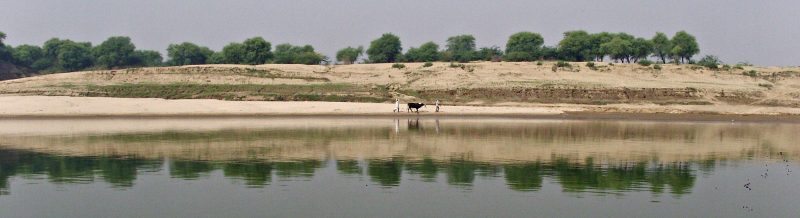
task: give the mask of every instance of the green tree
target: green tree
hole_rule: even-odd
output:
[[[699,47],[694,36],[691,35],[684,31],[679,31],[673,36],[672,41],[674,47],[671,50],[672,55],[679,58],[681,63],[685,63],[687,61],[691,60],[691,57],[699,53]]]
[[[630,59],[630,53],[631,42],[623,37],[616,36],[610,41],[601,45],[601,49],[606,53],[614,60],[623,62]]]
[[[439,46],[433,42],[428,42],[423,44],[418,48],[410,48],[405,55],[405,60],[412,62],[431,62],[440,60]]]
[[[233,64],[244,64],[248,52],[246,51],[245,46],[241,43],[236,43],[234,42],[224,46],[222,50],[219,54],[221,55],[221,60],[215,60],[215,62],[222,61],[218,63]]]
[[[255,65],[267,63],[273,56],[271,49],[271,44],[265,40],[261,37],[252,37],[254,38],[246,39],[242,44],[245,51],[243,62],[245,64]]]
[[[582,30],[576,31],[569,31],[564,33],[564,37],[559,43],[558,49],[561,57],[567,60],[574,61],[584,61],[588,59],[592,54],[591,37],[587,32]]]
[[[0,61],[5,61],[9,62],[13,61],[13,58],[14,48],[8,45],[0,45]]]
[[[311,45],[299,46],[292,46],[291,44],[285,43],[276,46],[275,53],[274,62],[278,64],[304,64],[308,65],[319,64],[323,61],[324,57],[320,54],[315,52],[313,47]]]
[[[344,48],[340,50],[336,53],[336,59],[344,64],[351,64],[355,63],[362,54],[363,54],[364,50],[362,46],[360,46],[356,48],[350,47]]]
[[[500,47],[496,46],[493,46],[489,47],[483,47],[478,50],[476,55],[476,59],[486,61],[499,61],[503,58],[504,54],[503,50]]]
[[[104,68],[115,68],[129,66],[133,64],[133,54],[135,50],[135,46],[129,37],[119,36],[115,36],[109,38],[98,46],[94,47],[92,51],[97,65],[98,65]]]
[[[83,43],[79,43],[66,40],[58,49],[57,61],[58,65],[62,70],[67,71],[76,71],[84,69],[89,67],[93,64],[91,48],[91,44],[87,42]]]
[[[601,45],[612,40],[614,36],[613,34],[606,32],[602,32],[598,33],[590,34],[589,39],[590,53],[594,60],[602,62],[607,55],[606,51],[601,48]]]
[[[511,61],[530,61],[535,60],[541,57],[541,49],[544,42],[543,38],[540,34],[536,33],[528,32],[520,32],[510,36],[508,41],[506,45],[506,60]]]
[[[58,38],[52,38],[44,42],[42,49],[45,57],[50,58],[54,60],[57,58],[58,54],[58,50],[61,46],[61,45],[70,40],[62,40]]]
[[[646,59],[652,52],[653,44],[649,40],[642,38],[635,38],[635,39],[631,41],[631,56],[634,60],[634,62],[638,62],[640,58],[641,59]]]
[[[31,67],[32,64],[38,60],[44,57],[43,51],[40,47],[33,45],[21,45],[14,48],[13,59],[15,64],[28,67]]]
[[[134,64],[134,65],[150,67],[157,66],[161,66],[163,63],[163,59],[162,55],[158,51],[148,50],[137,50],[133,52]]]
[[[169,64],[174,66],[189,65],[205,64],[209,58],[214,52],[206,47],[202,47],[192,43],[188,42],[184,42],[180,44],[170,44],[167,49],[169,59]]]
[[[221,51],[219,52],[215,52],[208,58],[207,63],[210,64],[223,64],[225,63],[224,58],[224,56]]]
[[[371,42],[369,47],[366,51],[370,62],[377,63],[391,63],[397,61],[401,54],[402,50],[400,38],[390,33],[385,33],[379,38]]]
[[[653,56],[657,57],[663,62],[661,63],[666,63],[666,60],[670,55],[672,47],[672,44],[670,40],[667,35],[661,32],[657,32],[655,36],[651,40],[652,46]]]
[[[450,61],[467,62],[474,60],[476,56],[476,52],[475,37],[471,35],[458,35],[447,38],[446,44],[446,51],[448,55]]]
[[[555,60],[560,59],[558,48],[551,46],[543,46],[541,50],[542,55],[543,59],[550,60]]]
[[[5,32],[0,32],[0,61],[9,61],[13,60],[13,50],[14,49],[9,46],[5,46],[3,41],[5,40],[6,36]]]

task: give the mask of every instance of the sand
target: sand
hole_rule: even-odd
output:
[[[393,113],[394,104],[384,103],[314,102],[280,102],[228,101],[205,99],[192,99],[172,100],[145,98],[115,98],[93,97],[39,96],[0,96],[0,117],[75,116],[205,116],[295,115],[408,115],[404,106],[401,107],[402,113]],[[531,107],[509,107],[443,106],[439,114],[446,115],[493,114],[561,114],[562,110],[555,108]],[[419,111],[423,114],[433,114],[435,106],[426,106]]]
[[[401,113],[393,113],[394,104],[384,103],[318,102],[246,101],[229,101],[206,99],[191,99],[171,100],[148,98],[71,97],[65,96],[0,96],[0,118],[82,117],[121,117],[196,116],[290,116],[294,115],[307,116],[480,116],[490,116],[543,117],[582,113],[584,118],[608,118],[610,114],[638,114],[645,117],[649,114],[672,114],[676,115],[687,114],[710,115],[760,115],[772,120],[787,117],[797,120],[800,115],[800,108],[776,107],[765,107],[742,105],[666,105],[644,104],[592,105],[568,104],[529,104],[509,103],[504,106],[458,106],[442,105],[440,112],[434,112],[435,107],[431,105],[421,109],[419,113],[408,113],[405,106],[401,105]],[[683,120],[703,119],[698,117],[684,117]],[[721,116],[722,120],[728,119]]]
[[[187,84],[202,85],[264,85],[285,84],[313,86],[323,84],[344,84],[350,87],[343,90],[313,91],[296,91],[299,93],[284,93],[283,99],[289,99],[295,94],[338,95],[379,98],[386,100],[400,99],[404,102],[431,102],[433,98],[426,99],[421,95],[414,96],[414,91],[433,93],[436,89],[459,93],[434,97],[445,102],[441,113],[434,113],[434,107],[430,106],[422,109],[419,116],[488,116],[503,115],[526,116],[554,116],[566,114],[584,113],[586,117],[598,116],[597,113],[651,114],[688,114],[757,115],[764,116],[787,115],[796,119],[800,114],[800,67],[758,67],[746,66],[742,69],[713,71],[688,65],[664,65],[662,70],[631,64],[596,63],[598,69],[589,69],[584,63],[572,62],[573,68],[553,70],[553,62],[545,62],[540,66],[535,63],[489,62],[476,62],[453,68],[450,63],[436,63],[431,67],[423,67],[421,63],[407,63],[405,69],[393,69],[390,64],[365,64],[326,66],[271,64],[254,66],[242,65],[209,65],[111,70],[66,73],[0,81],[0,117],[47,117],[146,116],[243,116],[266,115],[284,116],[291,115],[343,115],[418,116],[410,113],[392,113],[393,103],[301,102],[262,101],[276,99],[257,99],[273,93],[239,93],[244,91],[225,93],[244,101],[228,101],[205,99],[168,100],[151,98],[136,98],[78,97],[93,96],[142,97],[146,95],[89,95],[91,86],[128,85],[142,84],[149,85]],[[512,86],[518,90],[531,89],[561,91],[568,96],[518,98],[506,97],[517,94],[509,90]],[[627,90],[642,90],[660,89],[649,94],[661,94],[666,96],[649,96],[638,99],[618,100],[617,96],[628,96]],[[589,97],[590,104],[570,101],[582,97],[567,94],[592,90],[600,93]],[[195,96],[146,96],[169,98],[223,98],[218,96]],[[741,74],[751,70],[758,71],[759,77],[749,77]],[[694,90],[692,96],[680,96],[684,89]]]

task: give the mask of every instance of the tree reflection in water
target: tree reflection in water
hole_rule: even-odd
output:
[[[425,182],[445,182],[451,186],[469,188],[474,183],[477,177],[489,177],[504,178],[508,188],[517,191],[536,191],[541,189],[545,178],[558,182],[565,192],[619,193],[631,191],[648,191],[656,194],[663,193],[668,187],[670,194],[681,195],[689,193],[695,182],[697,168],[701,168],[705,171],[712,171],[716,161],[710,160],[694,163],[653,164],[643,163],[626,163],[619,165],[597,165],[591,160],[587,160],[583,163],[574,163],[562,158],[552,163],[531,162],[525,163],[487,163],[456,159],[444,162],[427,158],[420,160],[405,160],[400,157],[385,159],[374,159],[366,160],[366,172],[357,160],[335,160],[335,169],[340,175],[355,176],[367,176],[372,181],[385,188],[400,186],[404,182],[403,174],[420,178]],[[184,160],[148,160],[132,157],[81,157],[59,156],[27,151],[0,149],[0,194],[8,194],[9,178],[17,176],[36,179],[36,175],[44,175],[48,182],[61,184],[92,183],[99,178],[115,187],[122,188],[134,186],[138,174],[145,172],[160,171],[166,161],[169,168],[169,175],[174,178],[190,180],[201,179],[215,171],[221,171],[226,178],[244,181],[248,187],[257,188],[269,185],[274,177],[281,179],[300,178],[312,178],[318,169],[329,167],[322,160],[307,160],[272,162],[262,160],[225,162]],[[444,175],[445,181],[437,181],[438,175]]]

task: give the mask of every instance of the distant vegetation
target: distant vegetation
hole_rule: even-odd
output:
[[[434,42],[427,42],[417,47],[410,47],[404,54],[400,38],[392,33],[386,33],[371,42],[366,49],[361,46],[343,48],[336,53],[336,60],[341,64],[351,64],[359,62],[372,63],[434,62],[439,61],[463,63],[473,61],[535,61],[539,64],[543,60],[599,62],[609,60],[619,63],[638,63],[645,67],[655,63],[695,63],[692,58],[701,51],[694,36],[684,31],[677,32],[671,38],[659,31],[651,38],[638,37],[625,33],[611,33],[607,32],[591,33],[581,30],[564,32],[564,38],[554,47],[544,46],[544,39],[539,33],[529,32],[521,32],[510,35],[504,49],[497,46],[476,48],[476,37],[468,34],[458,35],[447,38],[443,49]],[[223,47],[221,51],[215,51],[206,47],[189,42],[170,44],[167,48],[166,61],[159,52],[150,50],[137,50],[129,37],[123,36],[114,36],[95,46],[88,42],[77,42],[66,39],[53,38],[47,41],[40,47],[36,45],[21,45],[13,47],[4,43],[7,34],[0,32],[0,62],[11,63],[22,69],[36,73],[48,73],[98,69],[115,69],[135,67],[194,65],[199,64],[246,64],[253,65],[269,63],[288,64],[326,64],[330,62],[329,58],[315,51],[314,47],[310,45],[279,44],[273,48],[271,43],[260,37],[253,37],[240,42],[233,42]],[[696,64],[716,70],[723,63],[714,56],[707,56],[696,62]],[[740,65],[722,69],[741,69]],[[655,57],[655,62],[648,60]]]

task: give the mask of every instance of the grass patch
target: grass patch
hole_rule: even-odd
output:
[[[257,84],[125,84],[101,86],[93,85],[86,86],[88,92],[82,93],[83,96],[102,97],[147,98],[182,99],[209,99],[232,100],[271,100],[320,101],[365,102],[383,102],[388,100],[385,88],[372,88],[348,84],[329,83],[325,84],[294,85],[290,84],[271,84],[267,85]]]

